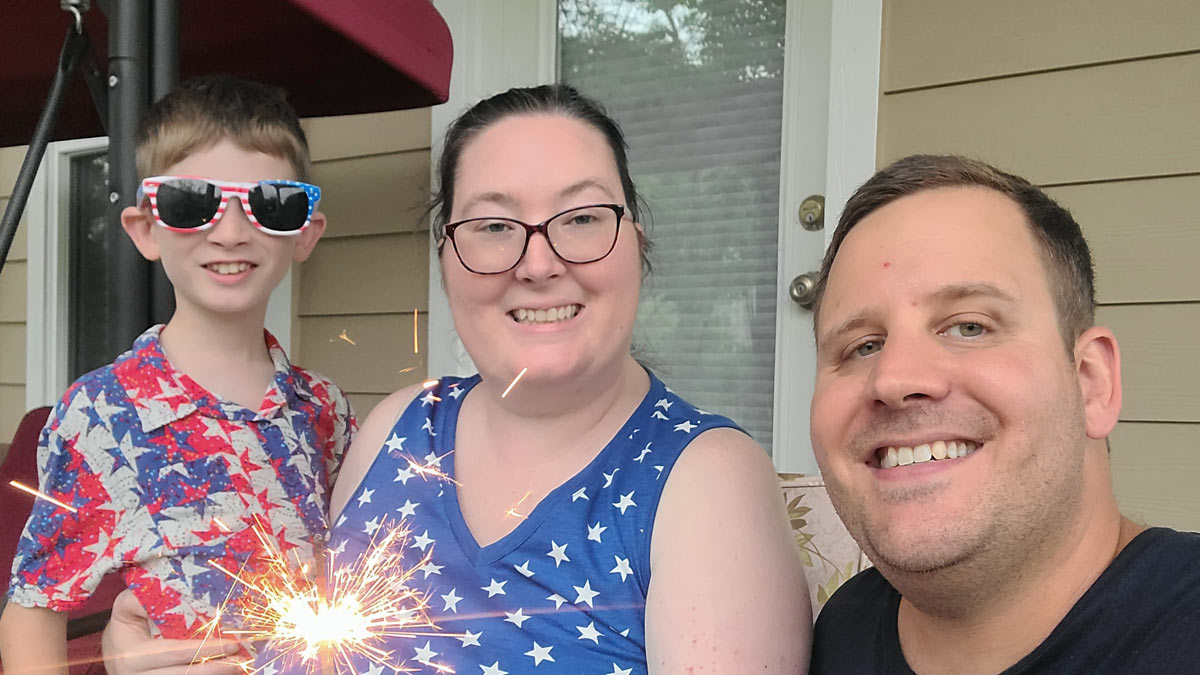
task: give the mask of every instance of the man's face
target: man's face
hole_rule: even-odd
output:
[[[868,556],[882,569],[924,573],[967,561],[996,559],[983,553],[1022,549],[1023,545],[1064,527],[1078,509],[1085,438],[1082,399],[1073,356],[1066,353],[1042,261],[1019,206],[1002,194],[982,188],[943,188],[906,196],[868,215],[847,236],[832,267],[817,326],[818,360],[811,429],[815,453],[837,510]]]

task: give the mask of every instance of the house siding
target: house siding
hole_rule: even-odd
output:
[[[1124,403],[1121,420],[1111,438],[1114,487],[1123,512],[1138,521],[1200,531],[1200,397],[1195,394],[1200,372],[1200,276],[1191,272],[1200,254],[1200,109],[1200,6],[1189,0],[1151,0],[1141,3],[1107,0],[1014,1],[1006,2],[931,0],[922,3],[884,1],[877,161],[880,166],[907,154],[952,152],[977,157],[1029,178],[1074,212],[1093,248],[1097,277],[1098,322],[1115,331],[1123,354]]]
[[[346,391],[361,420],[389,392],[426,378],[426,321],[428,313],[428,235],[424,211],[429,199],[430,157],[430,118],[428,109],[304,120],[313,159],[313,180],[324,189],[321,209],[328,218],[328,227],[309,260],[294,269],[292,361],[323,373]],[[416,313],[416,345],[414,350],[414,309]]]
[[[18,423],[26,409],[25,393],[26,371],[27,258],[26,223],[23,218],[0,276],[0,447],[10,441]],[[25,152],[25,146],[0,149],[0,214],[7,206],[9,197]]]

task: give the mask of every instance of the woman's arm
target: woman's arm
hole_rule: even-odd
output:
[[[651,579],[646,612],[647,655],[650,673],[738,674],[791,675],[807,673],[812,628],[811,609],[802,564],[794,544],[776,474],[767,455],[745,435],[729,428],[707,431],[690,444],[671,473],[658,508],[651,545]]]
[[[232,675],[244,672],[240,666],[227,658],[237,654],[239,647],[237,642],[214,640],[170,640],[153,638],[150,633],[148,615],[130,590],[124,590],[115,599],[111,617],[102,637],[102,647],[105,669],[109,675]]]

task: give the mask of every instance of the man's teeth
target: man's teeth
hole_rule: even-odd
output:
[[[546,309],[528,309],[522,308],[511,311],[512,315],[518,323],[529,324],[544,324],[567,320],[573,318],[581,307],[576,304]]]
[[[218,274],[225,275],[237,274],[250,269],[251,264],[246,262],[236,262],[232,263],[214,263],[204,266],[208,269]]]
[[[964,457],[976,450],[977,445],[974,441],[960,440],[943,441],[939,440],[932,443],[922,444],[912,447],[904,446],[900,447],[890,446],[876,452],[882,469],[886,469],[934,460],[953,459]]]

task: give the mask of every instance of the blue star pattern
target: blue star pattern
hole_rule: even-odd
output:
[[[460,403],[479,378],[445,378],[404,411],[334,529],[330,541],[342,564],[363,554],[377,528],[402,523],[412,533],[405,554],[405,565],[416,564],[431,550],[431,563],[412,582],[415,588],[428,592],[429,614],[444,634],[394,640],[385,647],[393,651],[393,664],[432,673],[448,667],[457,673],[646,674],[644,607],[650,580],[649,551],[654,514],[672,467],[689,442],[708,429],[735,426],[729,419],[700,411],[679,398],[652,375],[649,392],[622,429],[586,468],[547,495],[512,532],[493,544],[479,548],[461,514],[454,485],[411,469],[435,461],[451,479],[454,475],[454,444]],[[368,672],[373,664],[357,662],[355,672]]]

